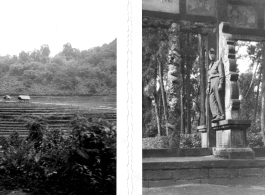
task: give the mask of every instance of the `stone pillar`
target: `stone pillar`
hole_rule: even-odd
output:
[[[237,159],[254,158],[254,153],[251,148],[247,148],[246,129],[250,126],[251,122],[250,120],[240,120],[239,117],[240,102],[239,97],[238,77],[238,73],[236,72],[237,66],[235,56],[235,44],[236,40],[233,39],[233,35],[229,33],[229,23],[222,22],[219,26],[219,60],[221,57],[224,64],[225,74],[225,96],[224,100],[225,112],[225,120],[219,122],[212,125],[212,129],[216,131],[216,148],[213,149],[213,153],[215,156],[233,159]]]
[[[178,72],[181,62],[180,48],[179,39],[180,25],[176,23],[172,23],[170,29],[169,28],[168,44],[169,48],[167,57],[168,73],[167,83],[168,85],[167,94],[169,109],[169,114],[174,117],[176,117],[175,116],[177,112],[177,89],[176,84],[178,81]],[[170,147],[173,148],[178,148],[180,143],[180,129],[176,127],[176,124],[170,139]]]
[[[204,148],[208,148],[208,142],[209,144],[208,139],[209,137],[207,133],[207,125],[202,125],[197,127],[197,131],[200,132],[201,136],[201,147]]]

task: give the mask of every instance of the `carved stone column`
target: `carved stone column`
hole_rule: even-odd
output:
[[[239,99],[239,90],[237,81],[238,79],[237,66],[235,56],[235,46],[236,40],[232,40],[232,35],[228,33],[224,33],[223,30],[228,30],[230,24],[226,23],[221,23],[219,27],[219,55],[222,60],[224,64],[225,74],[225,113],[226,119],[238,119],[239,115],[240,102]]]
[[[240,105],[239,94],[238,79],[237,66],[235,56],[235,44],[237,40],[230,31],[230,27],[229,23],[222,22],[219,26],[219,58],[223,60],[225,72],[225,96],[224,100],[225,112],[225,120],[220,121],[214,125],[213,123],[213,128],[216,132],[216,146],[213,150],[214,155],[216,156],[234,159],[254,158],[254,153],[251,148],[247,148],[246,129],[250,126],[251,122],[250,120],[239,120],[239,113]]]
[[[177,95],[177,89],[176,85],[178,81],[178,69],[180,66],[181,62],[181,58],[179,50],[180,50],[179,39],[180,26],[176,23],[172,23],[172,24],[169,30],[168,45],[169,47],[167,59],[168,71],[168,87],[167,94],[169,109],[169,113],[173,116],[175,116],[177,112],[176,110],[177,108],[177,100],[178,102]],[[175,126],[175,128],[173,131],[170,142],[171,148],[174,148],[179,147],[180,139],[180,129]]]
[[[169,30],[169,50],[167,58],[168,64],[168,98],[170,110],[171,112],[175,112],[176,108],[177,98],[176,84],[178,80],[177,75],[178,77],[178,67],[180,67],[181,59],[179,51],[179,25],[175,23],[174,22],[171,26],[171,28]]]

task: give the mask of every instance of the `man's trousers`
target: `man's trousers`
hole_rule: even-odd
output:
[[[214,119],[217,116],[224,116],[223,108],[222,107],[220,93],[218,89],[219,83],[219,77],[215,77],[210,79],[210,95],[209,99],[211,112]]]

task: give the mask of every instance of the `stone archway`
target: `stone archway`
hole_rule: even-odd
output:
[[[219,26],[219,59],[223,59],[222,60],[224,64],[225,74],[225,93],[224,98],[225,116],[225,120],[221,121],[217,124],[213,124],[213,128],[216,132],[216,149],[213,151],[216,156],[232,158],[254,158],[254,153],[251,148],[247,148],[246,130],[251,124],[251,120],[239,120],[239,111],[240,107],[239,92],[238,79],[239,75],[236,70],[237,70],[235,44],[239,40],[243,40],[263,42],[265,41],[265,35],[261,36],[257,34],[247,35],[249,34],[241,34],[238,32],[226,22],[222,22]]]

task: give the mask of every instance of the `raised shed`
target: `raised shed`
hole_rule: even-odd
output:
[[[31,100],[30,96],[26,95],[19,95],[18,98],[19,102],[29,102],[30,98]]]

